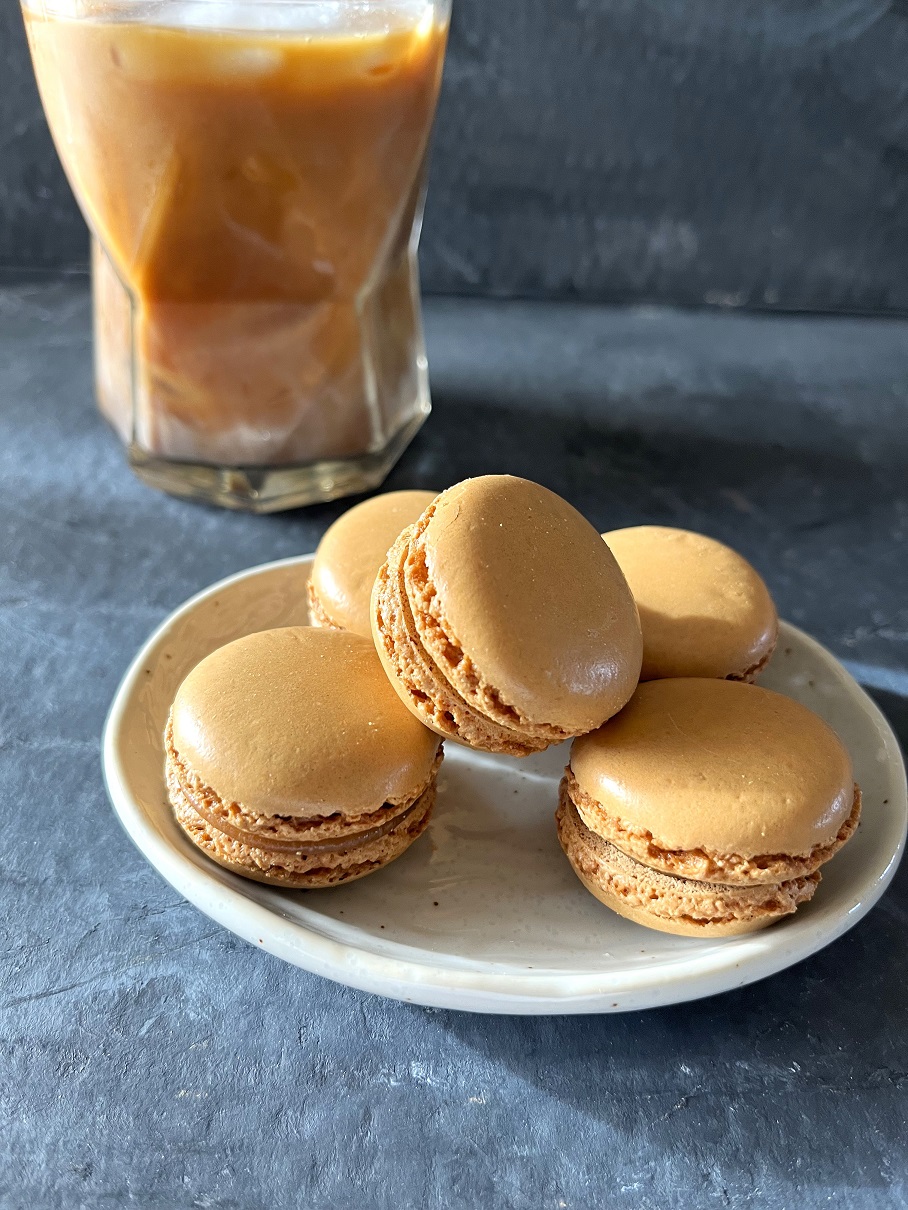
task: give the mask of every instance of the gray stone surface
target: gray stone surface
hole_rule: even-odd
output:
[[[454,15],[422,251],[426,286],[430,292],[645,301],[798,309],[908,310],[908,245],[903,232],[908,194],[908,110],[903,96],[908,39],[908,4],[897,0],[454,0]],[[54,266],[84,261],[87,241],[41,117],[16,1],[3,0],[0,11],[0,263]]]
[[[290,968],[211,924],[163,883],[120,831],[102,790],[98,739],[108,702],[135,648],[167,611],[210,581],[255,562],[309,550],[342,504],[267,519],[229,515],[158,496],[132,478],[90,402],[88,311],[84,282],[0,290],[0,963],[0,1204],[7,1210],[104,1210],[109,1207],[356,1210],[670,1210],[695,1207],[885,1210],[908,1205],[908,950],[908,866],[866,920],[823,953],[774,978],[716,999],[623,1017],[508,1019],[423,1010],[363,995]],[[510,469],[556,487],[604,528],[643,519],[694,526],[737,544],[765,573],[784,613],[860,666],[905,743],[908,738],[908,448],[901,416],[908,377],[908,325],[887,322],[792,320],[451,301],[429,308],[429,337],[437,411],[393,475],[391,485],[442,485],[470,473]]]

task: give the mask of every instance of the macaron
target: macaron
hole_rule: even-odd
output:
[[[503,475],[469,479],[440,494],[394,544],[376,580],[372,598],[372,630],[378,654],[395,689],[416,717],[442,735],[486,751],[522,756],[596,728],[625,705],[638,681],[643,646],[636,607],[622,572],[598,533],[572,506],[546,488],[520,478]]]
[[[557,818],[560,841],[578,877],[596,897],[621,915],[658,930],[690,936],[726,936],[755,931],[789,914],[814,895],[822,866],[850,839],[858,824],[861,802],[848,753],[832,729],[812,711],[791,699],[761,687],[716,679],[679,678],[642,683],[623,712],[595,732],[575,740],[561,788]]]
[[[189,674],[177,692],[165,733],[167,790],[177,821],[193,843],[218,864],[256,881],[292,888],[328,887],[370,874],[401,855],[426,827],[435,798],[436,776],[442,756],[439,739],[402,706],[386,678],[371,641],[354,634],[294,626],[250,635],[214,651]]]
[[[387,557],[388,550],[404,528],[417,520],[434,498],[434,493],[420,490],[408,490],[385,493],[367,500],[348,510],[328,528],[317,548],[308,587],[309,615],[314,626],[350,631],[371,639],[370,612],[370,596],[377,573]]]
[[[775,646],[779,627],[775,605],[761,576],[741,555],[722,543],[698,533],[662,526],[636,526],[602,534],[626,577],[638,607],[643,636],[642,681],[672,677],[711,677],[750,681],[766,666]]]

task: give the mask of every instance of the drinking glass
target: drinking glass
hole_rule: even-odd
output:
[[[429,141],[442,72],[450,0],[21,0],[43,106],[61,159],[91,230],[96,395],[140,478],[168,492],[234,508],[271,511],[361,491],[379,484],[429,412],[430,400],[421,320],[417,257]]]

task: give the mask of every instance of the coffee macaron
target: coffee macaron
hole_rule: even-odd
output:
[[[388,682],[370,640],[354,634],[301,626],[252,634],[220,648],[201,662],[184,680],[173,703],[165,735],[167,788],[177,821],[192,842],[217,863],[255,881],[293,888],[323,888],[371,874],[402,854],[428,825],[442,749],[438,738],[403,707]]]
[[[624,573],[638,606],[643,638],[642,681],[672,677],[713,677],[750,681],[765,667],[775,647],[778,631],[777,611],[766,585],[755,569],[733,549],[705,535],[669,527],[645,525],[611,531],[602,535]]]
[[[326,531],[317,549],[308,586],[308,596],[310,620],[314,626],[345,630],[371,638],[370,599],[373,584],[392,544],[404,528],[417,520],[434,498],[434,493],[420,490],[405,490],[386,493],[364,501],[345,512]]]
[[[643,647],[636,607],[622,572],[598,532],[571,505],[541,485],[504,474],[469,479],[440,494],[394,544],[376,580],[372,598],[372,629],[377,650],[395,690],[414,715],[441,735],[487,751],[522,756],[599,727],[628,701],[638,681]]]
[[[592,894],[619,914],[656,930],[690,936],[727,936],[751,932],[783,918],[812,897],[820,878],[820,869],[852,836],[858,824],[861,799],[848,753],[832,729],[809,709],[789,698],[759,687],[726,680],[681,678],[644,682],[622,713],[595,732],[575,740],[561,788],[557,819],[560,841],[578,877]]]

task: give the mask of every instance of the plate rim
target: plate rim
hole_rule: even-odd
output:
[[[474,969],[457,970],[412,957],[389,956],[330,938],[253,900],[229,883],[240,876],[201,868],[172,846],[133,798],[117,745],[118,732],[149,657],[175,625],[205,600],[242,581],[282,568],[312,564],[312,553],[270,561],[228,575],[191,596],[165,617],[140,647],[122,677],[105,720],[102,741],[102,768],[106,790],[117,818],[136,847],[159,874],[201,912],[244,940],[291,964],[359,990],[429,1007],[519,1015],[545,1015],[631,1011],[680,1003],[735,989],[782,971],[832,943],[861,920],[887,890],[903,854],[908,830],[908,786],[901,747],[882,711],[833,653],[796,625],[780,621],[780,642],[786,632],[830,662],[876,725],[899,790],[900,838],[860,901],[815,932],[799,933],[787,940],[774,929],[775,942],[768,954],[760,943],[762,932],[735,939],[685,963],[684,975],[665,978],[662,962],[624,973],[555,971],[511,972]]]

